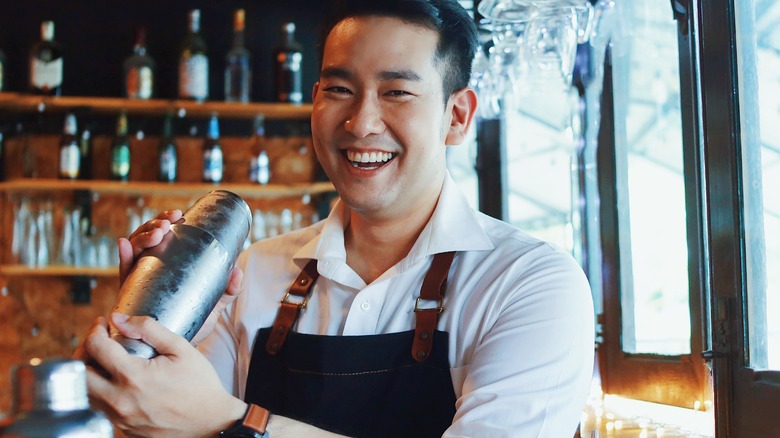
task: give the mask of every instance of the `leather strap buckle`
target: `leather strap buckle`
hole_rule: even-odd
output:
[[[295,294],[291,294],[290,290],[288,289],[285,294],[281,301],[281,304],[292,304],[298,306],[299,309],[305,309],[309,299],[309,294],[302,296]],[[289,299],[292,296],[296,296],[294,297],[302,298],[300,302],[295,302]]]
[[[444,309],[443,304],[443,299],[437,300],[437,307],[427,308],[420,308],[420,300],[429,301],[435,301],[433,300],[425,299],[422,297],[417,297],[415,304],[414,312],[435,310],[438,313],[442,313]]]

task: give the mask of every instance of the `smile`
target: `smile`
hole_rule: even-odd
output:
[[[374,169],[383,166],[395,158],[396,154],[387,152],[378,151],[370,151],[372,152],[362,151],[364,152],[348,150],[345,153],[347,159],[353,167],[364,169]]]

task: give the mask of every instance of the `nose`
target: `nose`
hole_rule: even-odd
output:
[[[383,132],[385,127],[379,102],[374,98],[370,96],[364,96],[354,104],[351,116],[344,122],[345,130],[357,138],[364,138],[374,134],[379,134]]]

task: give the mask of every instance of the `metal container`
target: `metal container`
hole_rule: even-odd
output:
[[[34,359],[27,363],[15,366],[12,373],[13,387],[13,413],[12,422],[0,430],[0,437],[41,438],[63,438],[70,437],[91,438],[113,438],[113,428],[110,422],[102,413],[90,409],[87,393],[85,365],[80,361],[56,358],[43,361]]]
[[[174,224],[159,245],[142,252],[120,290],[118,303],[113,311],[136,316],[150,316],[172,331],[190,340],[194,337],[226,289],[230,273],[248,235],[251,224],[251,210],[241,197],[225,190],[215,190],[201,198],[184,213],[183,222]],[[119,335],[112,327],[112,337],[122,344],[128,352],[138,357],[149,358],[156,356],[157,352],[146,343]]]

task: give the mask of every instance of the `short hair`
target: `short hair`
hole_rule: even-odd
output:
[[[478,43],[477,29],[473,19],[457,0],[336,0],[335,11],[325,23],[318,44],[319,60],[321,65],[323,60],[325,43],[327,38],[335,26],[344,19],[356,17],[377,16],[397,18],[407,23],[421,26],[434,31],[438,34],[438,42],[434,62],[442,77],[445,104],[453,93],[467,86],[470,80],[472,63]]]

